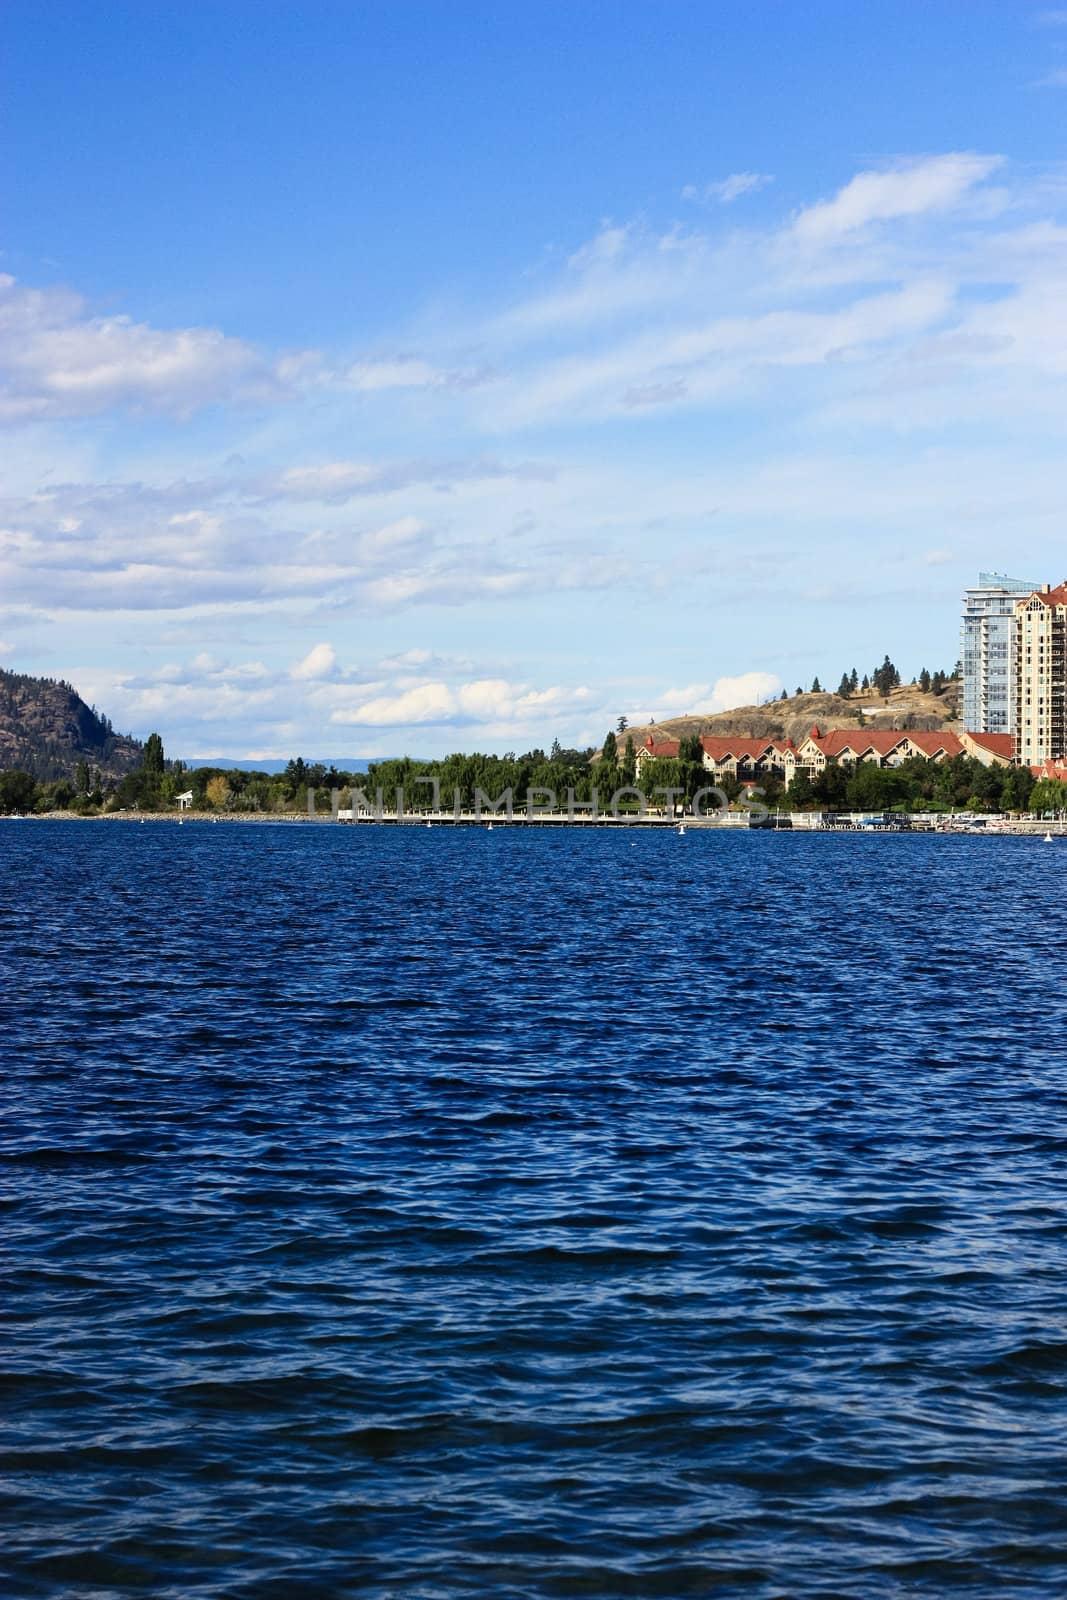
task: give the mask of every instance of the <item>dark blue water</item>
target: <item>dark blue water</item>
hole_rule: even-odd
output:
[[[238,826],[0,823],[0,1037],[3,1054],[3,1593],[14,1596],[292,1597],[615,1596],[1060,1596],[1067,1590],[1067,1008],[1062,975],[1067,846],[1006,839],[487,832]]]

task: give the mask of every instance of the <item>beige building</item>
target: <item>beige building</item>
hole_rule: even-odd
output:
[[[1019,603],[1016,609],[1015,647],[1016,651],[1015,687],[1016,691],[1016,761],[1030,767],[1046,762],[1059,762],[1067,758],[1067,581],[1054,589],[1046,585]]]
[[[816,725],[795,751],[787,753],[784,770],[787,782],[791,782],[798,771],[813,779],[819,776],[831,760],[847,767],[869,762],[882,767],[895,767],[914,757],[945,761],[965,753],[965,745],[954,733],[911,730],[865,729],[832,730],[824,734]]]

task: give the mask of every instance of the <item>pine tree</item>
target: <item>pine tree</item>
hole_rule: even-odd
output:
[[[788,695],[787,690],[783,687],[779,698],[784,701],[788,699]]]
[[[142,770],[146,778],[157,780],[162,778],[165,762],[164,749],[161,737],[157,732],[152,732],[145,743],[142,760]]]
[[[812,693],[822,693],[821,686],[818,676],[816,675],[813,680],[811,690]]]
[[[602,752],[603,763],[607,766],[613,768],[617,765],[617,739],[614,731],[609,730],[605,739]]]
[[[921,670],[918,681],[920,689],[923,693],[929,693],[931,686],[931,676],[928,670],[924,666]]]
[[[841,698],[848,699],[851,694],[851,682],[848,672],[842,674],[842,676],[837,693]]]
[[[850,678],[850,689],[853,694],[859,689],[859,679],[856,667],[854,666],[851,671]]]
[[[625,732],[629,726],[628,719],[625,715],[620,715],[617,721],[617,727],[616,731],[620,734]]]
[[[901,679],[899,672],[887,654],[884,658],[882,665],[876,669],[872,676],[873,686],[879,694],[887,697],[893,688],[899,686]]]
[[[867,674],[864,674],[862,681],[862,692],[867,693],[871,689],[870,680]]]

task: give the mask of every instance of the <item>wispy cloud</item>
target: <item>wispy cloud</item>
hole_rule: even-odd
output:
[[[552,480],[553,468],[538,462],[503,462],[486,457],[476,457],[468,460],[362,461],[345,460],[295,465],[251,480],[246,486],[263,501],[319,502],[339,506],[359,497],[392,494],[422,486],[447,493],[464,484],[490,483],[502,480],[535,483]]]
[[[994,564],[1004,528],[1026,529],[1027,548],[1057,550],[1064,491],[1063,383],[1067,370],[1067,191],[1061,169],[1020,169],[994,154],[948,153],[866,167],[795,213],[767,216],[774,190],[745,223],[719,194],[685,226],[613,219],[546,256],[487,303],[427,307],[405,327],[382,329],[362,347],[277,355],[214,328],[171,330],[108,314],[65,292],[3,284],[0,344],[8,418],[24,424],[1,472],[11,486],[0,506],[0,632],[19,646],[59,636],[99,639],[102,617],[145,666],[141,677],[93,686],[93,697],[126,726],[125,704],[177,728],[250,728],[245,748],[290,747],[345,728],[426,729],[416,748],[439,747],[465,726],[511,741],[603,731],[627,705],[702,711],[760,698],[777,660],[760,641],[794,638],[805,604],[852,627],[859,597],[875,587],[870,613],[892,632],[934,591],[952,593],[955,552],[980,550]],[[575,640],[610,673],[621,650],[635,661],[634,682],[603,691],[574,663]],[[515,658],[472,660],[490,626]],[[583,678],[591,699],[571,706],[553,700],[568,677]],[[892,549],[899,594],[890,597],[876,549]],[[807,570],[807,543],[835,574],[832,584]],[[660,680],[639,671],[656,653],[672,663]],[[365,667],[346,659],[344,640],[365,642]],[[203,405],[215,408],[203,423],[173,427]],[[162,651],[184,658],[152,678]]]
[[[744,194],[758,191],[774,181],[773,175],[749,171],[744,171],[729,175],[725,179],[701,185],[686,185],[682,191],[682,199],[703,202],[716,201],[723,204],[731,204]]]
[[[968,153],[954,153],[901,164],[884,171],[866,171],[853,178],[831,200],[820,202],[799,212],[792,231],[799,242],[820,245],[855,233],[873,223],[916,217],[949,210],[974,187],[1003,164],[1003,157]]]

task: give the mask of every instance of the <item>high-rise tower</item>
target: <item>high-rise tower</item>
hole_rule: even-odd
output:
[[[995,573],[980,573],[977,586],[965,591],[961,635],[964,729],[974,732],[1011,733],[1016,732],[1016,608],[1021,599],[1040,589],[1041,585]]]
[[[1067,582],[1053,589],[1047,585],[1017,603],[1015,632],[1016,734],[1016,760],[1023,765],[1036,765],[1046,761],[1061,762],[1067,759]]]

